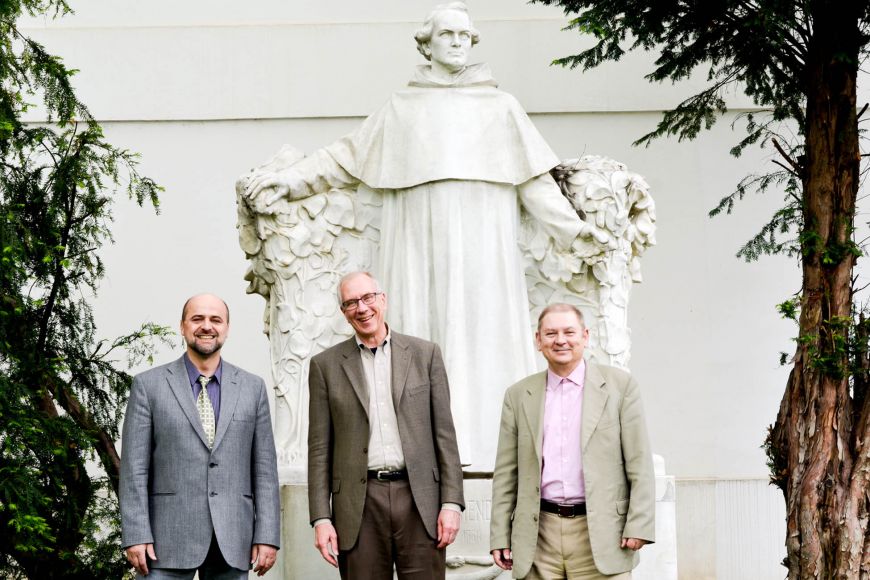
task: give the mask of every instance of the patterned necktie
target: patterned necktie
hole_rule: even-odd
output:
[[[201,421],[201,423],[207,438],[208,446],[211,450],[214,442],[216,428],[214,411],[206,388],[211,378],[201,375],[197,379],[202,387],[196,401],[197,408]]]

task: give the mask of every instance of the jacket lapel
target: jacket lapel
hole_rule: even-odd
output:
[[[220,389],[221,393],[220,400],[220,413],[216,430],[213,449],[217,448],[227,430],[240,396],[240,389],[238,369],[225,361],[222,361],[222,371]]]
[[[410,365],[410,355],[408,347],[402,336],[395,333],[391,335],[391,385],[394,408],[398,413],[399,406],[406,384],[407,376]]]
[[[608,398],[608,394],[605,388],[605,380],[595,364],[587,362],[586,378],[584,382],[582,412],[582,434],[581,449],[585,450],[588,443],[600,420]]]
[[[530,377],[526,382],[524,397],[522,403],[522,409],[535,443],[535,451],[538,461],[539,468],[540,468],[542,455],[543,421],[544,407],[546,387],[547,373],[543,372]]]
[[[182,410],[188,419],[197,434],[204,444],[207,445],[207,441],[193,397],[192,390],[184,362],[183,356],[167,367],[167,377],[170,387]]]
[[[366,381],[359,352],[359,347],[354,336],[348,340],[341,344],[341,366],[345,373],[350,384],[367,416],[369,412],[369,395]]]

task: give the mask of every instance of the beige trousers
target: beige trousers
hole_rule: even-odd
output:
[[[531,569],[525,580],[631,580],[631,573],[627,572],[615,575],[605,575],[600,573],[595,566],[590,542],[586,516],[568,518],[541,511],[539,517],[539,531],[535,555]]]

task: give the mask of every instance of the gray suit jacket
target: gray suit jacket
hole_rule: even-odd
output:
[[[279,546],[279,501],[276,456],[266,390],[262,379],[223,361],[220,414],[213,449],[208,449],[183,359],[175,361],[142,373],[134,378],[123,428],[120,482],[120,499],[123,547],[152,542],[158,560],[149,565],[156,568],[196,568],[203,562],[208,552],[213,529],[225,560],[234,568],[249,569],[251,546],[255,543]]]
[[[356,544],[366,495],[369,433],[368,405],[369,397],[358,345],[353,337],[311,358],[309,378],[310,402],[308,449],[309,507],[311,522],[323,518],[334,519],[340,550],[349,550]],[[393,403],[396,411],[401,442],[414,501],[431,538],[437,538],[437,519],[441,504],[447,502],[464,506],[463,481],[450,405],[448,382],[440,351],[435,343],[391,332],[391,368]]]
[[[654,474],[638,385],[629,374],[616,368],[587,363],[582,408],[582,424],[577,443],[581,444],[590,540],[595,565],[602,574],[613,575],[631,570],[638,563],[638,553],[620,547],[621,537],[629,537],[654,541],[655,525]],[[544,408],[547,372],[528,377],[509,388],[504,398],[493,486],[490,549],[511,548],[514,563],[513,572],[515,578],[523,578],[528,574],[534,557],[538,536]]]

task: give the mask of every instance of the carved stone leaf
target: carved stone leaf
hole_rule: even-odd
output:
[[[299,202],[310,218],[314,218],[319,215],[328,204],[327,196],[323,194],[318,194]]]
[[[330,195],[325,214],[324,215],[325,220],[331,224],[338,225],[343,228],[350,229],[355,227],[355,214],[353,201],[348,195],[337,190],[333,190]]]

